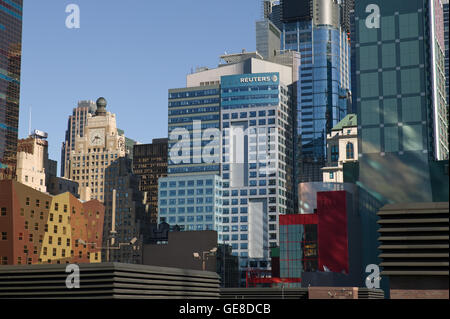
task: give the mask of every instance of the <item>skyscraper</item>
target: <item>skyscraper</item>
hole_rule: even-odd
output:
[[[134,145],[133,172],[140,177],[140,182],[139,189],[146,194],[146,204],[150,214],[151,223],[157,223],[158,211],[158,179],[161,177],[167,176],[168,154],[168,141],[167,137],[162,139],[153,139],[152,144],[142,144]]]
[[[74,108],[71,116],[70,114],[68,121],[68,126],[65,135],[65,140],[62,145],[61,154],[61,177],[69,177],[69,172],[65,169],[70,169],[69,164],[70,158],[70,154],[75,148],[75,140],[77,136],[83,137],[85,132],[84,128],[87,122],[88,114],[94,114],[97,107],[94,101],[89,101],[79,101],[77,108]]]
[[[265,60],[258,52],[244,52],[222,56],[223,63],[214,69],[205,68],[187,76],[187,88],[169,90],[169,177],[160,179],[159,201],[160,207],[160,220],[180,222],[184,229],[202,229],[213,226],[218,232],[219,242],[230,244],[234,255],[240,256],[240,269],[245,281],[245,271],[251,268],[266,269],[270,268],[269,249],[278,245],[278,215],[294,212],[293,150],[294,146],[293,89],[297,72],[293,72],[292,67],[299,64],[299,57],[296,53],[278,57],[285,62],[280,64]],[[205,225],[202,218],[208,217],[210,221]],[[204,182],[210,182],[203,190]],[[201,216],[207,208],[206,216]],[[200,220],[192,219],[199,216]]]
[[[450,79],[449,65],[450,57],[449,39],[450,35],[449,36],[450,31],[449,12],[449,1],[447,0],[443,0],[444,21],[444,25],[445,47],[445,70],[446,82],[447,104],[447,112],[449,111],[450,99],[450,93],[449,89]]]
[[[20,82],[21,66],[22,19],[22,12],[23,0],[9,0],[0,2],[0,179],[10,179],[15,177],[15,170],[17,158],[18,121],[19,117]]]
[[[439,0],[413,0],[407,1],[393,0],[388,2],[381,0],[361,0],[356,3],[355,13],[357,48],[357,76],[359,85],[356,94],[359,137],[359,156],[360,170],[359,177],[361,186],[375,196],[382,202],[421,202],[432,201],[432,187],[430,177],[430,162],[448,155],[447,118],[443,95],[443,35],[437,23],[442,15],[442,8]]]
[[[94,115],[88,112],[83,136],[76,135],[74,147],[71,152],[66,170],[69,174],[68,178],[79,183],[80,198],[84,201],[96,199],[104,203],[105,211],[103,246],[112,245],[117,247],[111,251],[109,260],[136,263],[140,262],[140,252],[139,245],[144,239],[145,226],[150,222],[150,218],[145,212],[142,195],[139,190],[139,178],[133,174],[131,160],[126,156],[125,137],[119,134],[116,124],[116,115],[106,111],[107,104],[105,98],[99,98],[96,103],[97,107]],[[136,250],[130,245],[123,245],[131,241],[135,236],[137,240]],[[112,243],[117,239],[116,245]]]
[[[332,127],[341,121],[351,109],[350,50],[350,43],[349,34],[350,30],[352,1],[314,0],[283,0],[279,5],[282,10],[281,23],[281,50],[294,50],[301,53],[301,62],[297,95],[297,135],[296,160],[297,164],[296,175],[298,182],[322,181],[321,168],[325,166],[326,160],[326,136],[331,133]]]

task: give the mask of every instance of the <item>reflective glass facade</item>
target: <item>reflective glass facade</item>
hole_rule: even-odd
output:
[[[313,272],[318,271],[318,249],[317,245],[318,241],[317,235],[317,224],[307,224],[306,222],[303,224],[288,224],[280,226],[280,278],[301,278],[303,272]],[[288,283],[286,288],[298,288],[302,287],[300,283]]]
[[[449,112],[450,98],[450,92],[449,88],[450,80],[450,74],[449,70],[450,64],[450,57],[449,38],[450,34],[449,13],[449,4],[447,1],[447,3],[443,5],[444,27],[445,50],[445,71],[446,83],[447,105],[447,113]]]
[[[134,155],[133,160],[133,173],[140,177],[139,190],[147,193],[146,200],[150,213],[150,223],[157,223],[158,209],[158,178],[167,176],[167,165],[168,161],[167,157],[168,153],[168,148],[167,139],[153,139],[153,144],[144,144],[134,145],[133,151]]]
[[[360,181],[362,186],[383,202],[416,202],[432,200],[429,162],[435,158],[436,142],[437,113],[435,96],[437,91],[432,74],[435,62],[432,45],[435,40],[430,38],[431,31],[430,14],[431,3],[427,0],[395,1],[386,2],[381,0],[375,1],[363,0],[356,3],[357,73],[358,85],[357,96],[359,143]],[[368,28],[366,22],[367,15],[366,8],[369,4],[377,4],[381,10],[380,28]]]
[[[220,94],[219,85],[212,86],[204,86],[192,88],[173,89],[169,90],[168,130],[169,141],[168,145],[169,151],[168,173],[170,176],[203,173],[219,174],[220,170],[220,138],[214,142],[213,136],[209,135],[212,129],[220,130]],[[211,154],[216,155],[213,159],[210,155],[207,159],[202,152],[202,148],[206,146],[212,147]]]
[[[297,150],[299,182],[322,181],[322,176],[320,168],[325,166],[326,156],[326,135],[330,133],[333,126],[340,122],[351,109],[350,92],[351,88],[350,79],[350,46],[346,32],[341,28],[325,25],[317,26],[311,21],[299,21],[295,22],[284,23],[282,37],[282,50],[294,50],[301,53],[300,80],[298,86],[297,126],[298,142]]]
[[[0,3],[0,179],[7,178],[13,178],[15,174],[18,132],[19,103],[20,91],[21,49],[22,33],[22,0],[2,0]]]
[[[173,226],[178,225],[182,231],[193,231],[214,230],[218,232],[218,240],[222,242],[222,182],[220,176],[214,174],[208,175],[200,175],[180,176],[172,176],[160,178],[158,189],[159,196],[158,201],[159,212],[158,217],[158,223],[165,222]]]

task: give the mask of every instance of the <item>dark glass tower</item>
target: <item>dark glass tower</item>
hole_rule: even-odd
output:
[[[150,212],[151,223],[157,223],[158,213],[158,178],[167,176],[168,156],[168,138],[164,138],[160,139],[153,139],[152,144],[144,144],[134,145],[133,172],[140,177],[139,191],[147,193],[145,200]]]
[[[382,202],[396,203],[403,202],[428,202],[433,200],[432,195],[431,167],[436,159],[445,159],[447,141],[446,111],[443,95],[443,72],[440,68],[443,64],[442,43],[443,35],[437,22],[442,14],[442,8],[436,0],[390,0],[358,0],[355,12],[357,50],[357,70],[358,88],[356,93],[359,136],[359,158],[360,168],[359,177],[361,185]],[[376,11],[368,12],[367,7],[380,10],[378,26]]]
[[[450,96],[449,85],[450,81],[449,62],[450,58],[449,53],[450,55],[449,46],[449,35],[450,31],[449,16],[449,4],[448,0],[446,1],[448,2],[443,4],[444,18],[444,25],[445,47],[445,71],[446,81],[447,103],[447,111],[448,113],[450,102]]]
[[[19,104],[20,88],[21,52],[22,30],[22,0],[4,0],[0,2],[0,179],[11,179],[15,177],[16,158],[18,134]]]

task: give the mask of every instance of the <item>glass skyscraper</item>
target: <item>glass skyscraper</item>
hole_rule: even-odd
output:
[[[9,179],[14,178],[17,158],[18,121],[19,117],[20,81],[21,65],[22,18],[23,0],[4,0],[0,2],[0,179]]]
[[[169,90],[168,132],[169,140],[168,146],[169,152],[168,175],[172,176],[196,174],[220,174],[220,138],[217,144],[210,140],[210,136],[203,138],[210,128],[220,130],[220,90],[218,84],[212,83],[212,85],[174,89]],[[208,161],[204,161],[202,150],[207,144],[215,149],[215,157]]]
[[[299,1],[285,0],[280,5],[282,9],[281,50],[293,50],[301,53],[301,61],[297,97],[297,147],[296,151],[297,173],[298,182],[305,182],[322,181],[322,174],[320,168],[324,167],[326,162],[326,137],[331,131],[332,127],[338,123],[351,111],[350,46],[349,32],[350,24],[350,10],[353,1],[344,1],[339,4],[330,0],[303,0]]]
[[[407,1],[361,0],[356,3],[355,13],[357,48],[357,76],[359,85],[356,93],[359,137],[359,157],[360,169],[359,178],[362,187],[378,198],[382,202],[423,202],[432,201],[432,187],[430,179],[430,163],[445,153],[445,145],[448,145],[446,121],[447,117],[442,96],[443,89],[442,72],[441,36],[433,23],[438,15],[440,0],[413,0]],[[372,10],[366,10],[370,6]]]
[[[446,81],[447,103],[447,112],[449,111],[450,99],[450,92],[449,88],[450,80],[450,71],[449,73],[450,65],[450,47],[449,41],[450,33],[449,12],[449,1],[445,0],[443,4],[444,18],[444,25],[445,47],[445,71]]]
[[[223,143],[223,155],[222,176],[224,185],[223,198],[223,225],[224,241],[231,243],[234,253],[251,261],[257,259],[260,265],[269,258],[268,248],[278,246],[278,232],[277,221],[280,214],[291,213],[293,208],[293,163],[292,159],[293,147],[291,106],[291,92],[289,87],[280,81],[280,73],[259,73],[225,76],[221,77],[221,99]]]

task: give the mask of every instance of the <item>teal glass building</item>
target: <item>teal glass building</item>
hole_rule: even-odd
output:
[[[433,7],[438,1],[419,0],[401,1],[361,0],[356,3],[355,21],[356,25],[357,70],[358,89],[356,94],[359,136],[359,158],[360,166],[359,181],[362,187],[375,196],[383,203],[432,201],[432,187],[430,177],[430,163],[446,152],[445,147],[448,143],[445,105],[442,101],[443,85],[437,85],[440,81],[440,71],[436,68],[440,58],[439,36],[433,22],[438,14],[438,8]]]

